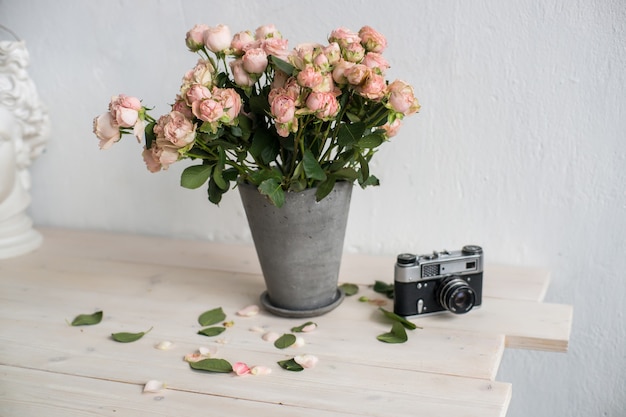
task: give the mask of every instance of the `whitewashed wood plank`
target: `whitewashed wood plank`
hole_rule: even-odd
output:
[[[93,259],[113,259],[156,264],[218,270],[243,273],[260,274],[260,268],[253,245],[216,243],[205,241],[191,240],[89,231],[81,231],[49,228],[41,230],[44,235],[44,245],[37,253],[42,256],[61,254],[65,256]],[[549,272],[541,268],[513,267],[488,263],[486,267],[483,293],[487,296],[496,297],[542,301],[548,288],[549,280]],[[395,256],[377,256],[349,253],[345,253],[339,277],[343,281],[367,285],[371,285],[377,280],[393,283],[393,266],[395,262]],[[15,262],[29,262],[24,257]]]
[[[69,340],[78,345],[82,332],[100,335],[89,343],[105,342],[111,333],[122,331],[136,332],[155,327],[145,338],[191,343],[188,350],[192,350],[202,343],[214,343],[214,340],[196,334],[200,327],[196,320],[203,311],[217,307],[223,308],[235,325],[219,337],[229,341],[228,348],[241,351],[241,356],[246,357],[249,351],[274,351],[272,345],[262,341],[260,335],[249,331],[253,327],[261,327],[281,334],[306,320],[278,318],[263,311],[253,318],[238,318],[235,313],[258,296],[258,289],[245,284],[248,275],[225,274],[224,279],[217,279],[216,285],[232,285],[242,279],[241,291],[229,296],[220,291],[205,293],[189,283],[195,278],[203,279],[203,275],[194,275],[192,271],[179,277],[160,276],[158,283],[149,276],[142,279],[115,274],[91,280],[81,274],[49,272],[43,282],[32,277],[32,272],[13,273],[12,280],[0,281],[0,323],[3,330],[0,339],[15,346],[36,346],[43,336],[51,345],[60,350]],[[350,297],[336,310],[322,317],[314,318],[320,327],[316,332],[304,335],[309,353],[360,363],[367,362],[379,366],[491,379],[495,377],[504,350],[504,341],[501,335],[485,335],[478,333],[443,331],[434,328],[409,332],[409,342],[401,345],[387,345],[376,340],[376,335],[389,331],[391,323],[374,307]],[[105,310],[103,324],[91,327],[73,328],[64,323],[80,313],[90,313],[98,309]],[[398,361],[398,354],[407,357],[404,361]],[[33,329],[42,329],[34,334]]]
[[[88,416],[143,417],[205,417],[226,415],[236,417],[264,416],[289,417],[295,415],[305,417],[329,417],[352,416],[355,414],[325,411],[318,409],[284,405],[278,406],[270,402],[251,401],[178,390],[167,389],[155,394],[142,394],[143,385],[116,382],[0,365],[0,416],[5,417],[84,417]]]

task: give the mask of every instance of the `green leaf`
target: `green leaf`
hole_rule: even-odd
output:
[[[319,184],[317,188],[316,195],[316,201],[320,201],[326,197],[331,192],[334,187],[336,180],[335,176],[332,175],[327,177],[327,179]]]
[[[365,124],[361,122],[355,122],[357,123],[348,124],[344,123],[340,125],[337,134],[337,141],[340,146],[350,146],[356,143],[362,137],[365,130]]]
[[[296,336],[292,334],[283,334],[282,336],[277,339],[274,343],[275,348],[283,349],[288,347],[292,345],[296,342]]]
[[[198,331],[198,334],[210,337],[216,336],[222,333],[226,330],[226,328],[221,326],[216,326],[218,327],[209,327]]]
[[[359,174],[352,168],[342,168],[337,170],[331,175],[333,175],[339,179],[344,179],[348,181],[352,182],[358,178]]]
[[[277,56],[270,55],[268,58],[269,62],[275,66],[277,68],[284,72],[289,76],[293,75],[295,68],[294,66],[287,62],[281,59],[276,57]]]
[[[215,204],[219,204],[222,198],[222,196],[226,191],[217,186],[213,178],[209,178],[208,193],[208,198],[211,203]]]
[[[369,148],[367,149],[375,148],[379,146],[384,142],[384,138],[383,134],[375,132],[365,136],[359,140],[358,139],[357,145],[362,148]]]
[[[302,371],[304,368],[300,365],[292,358],[292,359],[285,360],[277,362],[281,368],[285,369],[285,370],[297,372]]]
[[[408,339],[406,332],[402,324],[398,322],[394,322],[394,323],[390,332],[382,334],[376,337],[378,340],[387,343],[405,343]]]
[[[227,373],[232,372],[232,365],[227,361],[223,359],[213,358],[209,358],[194,362],[189,362],[189,364],[192,369],[210,372],[219,373]]]
[[[268,164],[272,161],[275,160],[280,151],[280,144],[276,137],[266,130],[261,129],[255,132],[249,151],[252,156],[257,160],[259,160],[264,164]]]
[[[309,321],[299,326],[291,328],[291,331],[295,333],[303,332],[303,329],[308,326],[311,325],[315,325],[317,324],[311,321]],[[294,340],[295,342],[295,339]]]
[[[72,326],[95,325],[101,322],[103,315],[103,311],[99,311],[92,314],[83,314],[77,315],[71,323],[71,327]]]
[[[221,307],[220,307],[210,310],[203,313],[198,317],[198,323],[202,326],[209,326],[225,320],[226,316]]]
[[[385,316],[390,319],[401,324],[406,328],[410,330],[414,330],[419,326],[417,326],[413,323],[409,321],[405,318],[385,309],[379,306],[379,310],[382,311]]]
[[[355,284],[347,283],[342,284],[338,287],[343,290],[344,294],[347,296],[351,296],[357,294],[359,290],[359,287]]]
[[[119,333],[114,333],[111,335],[113,339],[114,340],[121,343],[127,343],[134,342],[142,338],[145,334],[149,333],[152,330],[152,326],[150,329],[144,332],[134,333],[121,332]]]
[[[258,188],[260,193],[267,196],[275,206],[280,208],[284,204],[285,198],[284,191],[281,186],[280,182],[274,178],[270,178],[260,183]]]
[[[376,186],[380,185],[378,178],[373,175],[370,175],[366,180],[360,183],[360,185],[363,189],[364,188],[368,186]]]
[[[375,292],[383,294],[387,296],[388,298],[393,299],[394,297],[394,284],[388,284],[384,282],[376,280],[373,289]]]
[[[326,175],[313,154],[308,148],[304,153],[303,158],[303,166],[305,174],[307,178],[315,180],[322,181],[326,180]]]
[[[150,149],[152,147],[152,143],[156,140],[156,136],[154,133],[154,128],[156,124],[155,122],[152,122],[147,124],[144,130],[145,138],[145,145],[146,149]]]
[[[194,189],[198,188],[204,184],[210,177],[213,166],[211,165],[197,165],[188,167],[182,172],[181,177],[180,186],[190,189]]]

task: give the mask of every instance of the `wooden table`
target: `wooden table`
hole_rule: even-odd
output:
[[[257,301],[264,287],[253,247],[96,232],[44,229],[44,244],[39,250],[24,256],[0,261],[0,417],[142,416],[414,416],[505,416],[512,392],[511,384],[494,380],[505,347],[567,351],[572,318],[571,306],[543,303],[550,275],[544,270],[486,265],[483,306],[463,316],[439,315],[412,320],[424,329],[410,330],[405,344],[384,344],[375,338],[392,327],[374,304],[357,300],[362,296],[385,299],[368,287],[378,280],[392,283],[394,258],[345,254],[339,281],[360,284],[360,294],[347,298],[335,311],[314,319],[319,328],[303,335],[306,345],[280,350],[262,338],[257,328],[282,334],[307,320],[278,318],[261,311],[256,317],[238,317],[235,312]],[[230,361],[269,366],[272,374],[240,376],[193,371],[182,358],[202,346],[217,349],[216,356]],[[215,338],[198,335],[198,316],[204,311],[221,306],[234,325]],[[276,361],[306,353],[320,358],[316,367],[299,372],[281,370]],[[78,314],[89,313],[104,310],[100,325],[75,327],[67,324]],[[111,333],[145,331],[153,326],[153,330],[137,342],[122,344],[111,340]],[[141,393],[148,380],[162,380],[167,388],[158,393]],[[154,348],[162,340],[175,344],[169,351]]]

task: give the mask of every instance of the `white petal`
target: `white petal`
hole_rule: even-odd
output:
[[[240,316],[246,317],[250,317],[255,315],[259,313],[259,306],[255,305],[250,305],[238,311],[236,314]]]
[[[304,368],[314,368],[317,363],[319,359],[316,356],[308,354],[303,354],[305,355],[298,355],[294,357],[294,361],[300,365]]]
[[[297,335],[296,340],[292,346],[290,347],[301,347],[305,345],[305,341],[303,337]]]
[[[145,393],[157,393],[161,391],[165,386],[163,382],[162,381],[154,380],[149,380],[145,385],[143,391]]]
[[[249,328],[249,331],[257,333],[262,333],[267,332],[265,331],[267,330],[262,327],[256,326]]]
[[[263,333],[262,339],[269,342],[275,342],[280,336],[278,333],[269,331],[264,334]]]
[[[272,372],[271,368],[264,366],[254,366],[254,367],[250,369],[250,373],[254,375],[267,375],[271,373]]]
[[[317,325],[316,323],[312,323],[303,327],[301,331],[304,332],[310,332],[314,331],[317,327]]]
[[[174,344],[172,342],[168,341],[163,341],[155,345],[155,348],[161,350],[169,350],[173,348],[174,346]]]
[[[198,350],[199,353],[204,356],[209,357],[217,353],[217,348],[213,347],[199,347]]]

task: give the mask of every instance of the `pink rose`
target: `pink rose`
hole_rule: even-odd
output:
[[[282,38],[281,34],[276,28],[274,24],[270,24],[261,26],[256,29],[255,34],[257,40],[263,40],[269,38]]]
[[[194,102],[205,99],[211,97],[211,93],[209,89],[202,85],[198,84],[194,84],[187,90],[186,95],[187,103],[191,106]]]
[[[206,25],[200,24],[196,24],[192,29],[187,32],[186,37],[186,44],[190,51],[195,52],[201,49],[204,45],[204,32],[210,28]]]
[[[372,100],[378,101],[384,97],[387,91],[387,87],[386,82],[383,76],[375,73],[370,73],[363,84],[357,87],[357,91],[360,95]]]
[[[320,119],[325,120],[329,120],[335,118],[339,111],[339,103],[333,93],[312,92],[306,99],[306,107],[310,110]]]
[[[167,115],[160,117],[154,129],[154,133],[157,135],[157,139],[161,136],[169,141],[173,145],[179,148],[181,148],[193,142],[195,138],[195,125],[181,113],[173,111]]]
[[[261,48],[253,48],[246,51],[242,58],[243,68],[247,73],[260,74],[264,72],[268,64],[268,58],[266,52]]]
[[[175,102],[172,106],[172,111],[176,111],[182,113],[186,118],[191,119],[193,118],[193,114],[190,107],[187,103],[181,96],[177,96]]]
[[[215,27],[209,27],[204,33],[204,43],[209,50],[215,53],[221,52],[229,48],[232,40],[229,27],[221,24]]]
[[[391,138],[397,134],[401,126],[401,119],[397,118],[391,123],[387,123],[380,127],[385,130],[385,133],[387,137],[387,138]]]
[[[121,94],[118,96],[113,96],[110,103],[109,108],[114,122],[121,127],[130,127],[134,126],[138,119],[139,111],[141,108],[141,101],[135,97],[128,96]]]
[[[396,80],[387,87],[390,94],[388,103],[391,109],[398,113],[402,113],[404,115],[409,115],[417,112],[421,109],[418,101],[414,95],[413,88],[408,84],[400,80]]]
[[[341,57],[341,52],[340,47],[335,41],[326,46],[322,48],[322,52],[326,57],[330,65],[336,65],[340,61]]]
[[[294,99],[284,94],[282,94],[274,98],[271,104],[271,113],[277,123],[288,123],[293,121],[295,114],[296,108]]]
[[[249,87],[253,86],[256,81],[244,68],[242,59],[236,59],[229,63],[234,80],[237,85],[243,87]]]
[[[235,89],[230,88],[222,89],[214,88],[213,93],[213,98],[221,104],[224,113],[221,119],[224,123],[231,124],[237,118],[240,113],[242,106],[241,98]]]
[[[303,87],[309,88],[313,88],[319,84],[323,81],[323,74],[314,68],[312,65],[307,66],[301,71],[297,75],[297,79],[299,84]]]
[[[192,104],[192,111],[195,116],[203,121],[214,122],[218,121],[222,117],[224,113],[224,109],[222,105],[217,101],[211,98],[197,101]]]
[[[235,34],[231,42],[230,48],[231,48],[234,55],[239,56],[243,55],[244,52],[250,48],[255,44],[255,39],[250,31],[243,31]]]
[[[162,167],[156,155],[156,146],[153,145],[150,149],[143,148],[142,156],[148,170],[153,173],[160,171]]]
[[[361,44],[357,43],[352,43],[344,47],[342,51],[343,58],[349,62],[360,63],[363,59],[365,55],[365,49]]]
[[[215,69],[209,60],[199,59],[195,66],[184,75],[183,80],[183,85],[201,84],[210,88],[212,84],[216,70]]]
[[[356,64],[345,71],[345,75],[349,84],[354,85],[359,85],[363,84],[371,73],[370,69],[364,65],[360,64]]]
[[[344,27],[340,27],[332,31],[328,39],[329,42],[336,42],[341,48],[345,48],[348,45],[354,43],[360,44],[361,40],[358,34]]]
[[[361,43],[367,51],[379,53],[382,53],[385,48],[386,48],[387,44],[386,38],[381,34],[372,28],[368,26],[363,26],[360,30],[358,34],[361,38]]]
[[[356,64],[344,60],[340,60],[335,66],[332,73],[333,80],[340,85],[348,84],[348,80],[346,74],[350,69],[356,65]]]
[[[288,42],[286,39],[278,38],[267,38],[261,42],[261,46],[267,55],[271,55],[286,61],[289,53],[288,48]]]
[[[121,136],[118,126],[114,125],[114,121],[110,112],[106,112],[93,119],[93,132],[100,141],[99,144],[99,148],[103,150],[108,149],[112,146],[112,144],[120,140]]]
[[[301,70],[305,69],[308,65],[313,63],[315,49],[321,45],[314,43],[305,43],[303,44],[299,44],[291,53],[288,57],[289,62],[298,69]]]
[[[373,52],[368,52],[361,63],[374,70],[377,70],[378,73],[382,75],[390,66],[388,62],[381,54]]]

